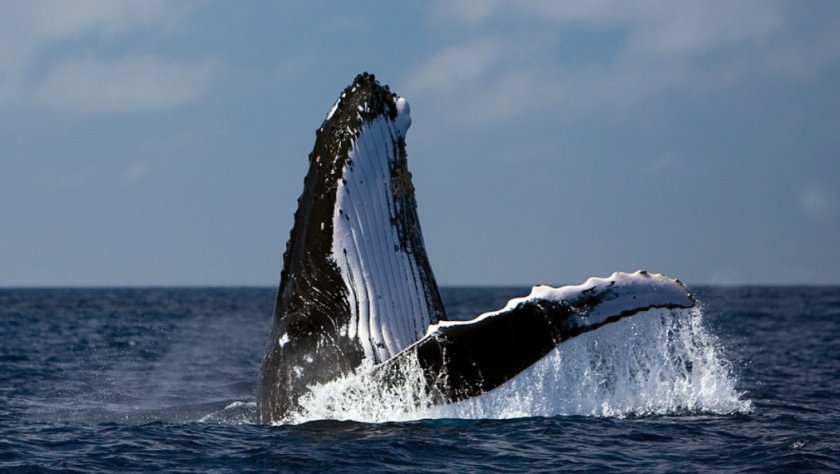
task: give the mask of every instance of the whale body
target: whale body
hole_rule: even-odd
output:
[[[693,297],[680,281],[649,272],[616,273],[606,278],[591,278],[581,285],[556,288],[536,285],[527,297],[513,299],[502,309],[480,315],[469,321],[449,321],[423,243],[411,175],[408,170],[405,139],[411,120],[408,102],[377,82],[373,74],[360,74],[343,92],[318,130],[284,259],[271,333],[258,378],[257,410],[260,423],[285,422],[298,407],[298,401],[314,387],[353,373],[365,364],[372,364],[382,384],[399,383],[409,365],[420,365],[428,394],[438,403],[454,402],[485,393],[513,378],[569,338],[652,308],[688,308],[696,305]]]

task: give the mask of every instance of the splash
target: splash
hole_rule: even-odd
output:
[[[407,366],[400,383],[384,387],[371,366],[365,366],[352,375],[318,386],[300,400],[301,408],[286,421],[296,423],[322,419],[355,420],[365,422],[405,421],[430,418],[499,419],[538,416],[593,416],[616,417],[655,415],[726,414],[751,412],[751,404],[736,388],[731,365],[724,357],[720,342],[704,328],[702,309],[688,310],[651,310],[606,326],[563,343],[541,360],[503,385],[485,394],[458,403],[442,405],[436,403],[434,394],[425,393],[423,376],[418,365]]]
[[[510,382],[483,396],[454,405],[437,407],[441,416],[461,418],[505,418],[535,416],[573,415],[614,417],[705,413],[724,414],[751,411],[751,402],[740,399],[730,365],[723,357],[720,342],[703,327],[701,310],[696,309],[679,311],[657,310],[625,319],[569,341]]]
[[[366,363],[353,374],[322,385],[317,385],[299,400],[300,409],[292,414],[287,421],[294,424],[324,419],[351,420],[374,423],[396,421],[408,421],[435,417],[430,414],[435,404],[435,398],[425,390],[426,381],[418,361],[415,357],[405,365],[397,383],[384,384],[373,364]]]
[[[223,409],[211,412],[198,419],[198,422],[203,423],[231,425],[253,424],[256,413],[256,402],[233,401],[226,405]]]

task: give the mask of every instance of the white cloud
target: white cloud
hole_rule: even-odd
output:
[[[12,10],[13,14],[11,19],[25,20],[25,30],[32,41],[53,41],[83,33],[98,32],[109,34],[125,32],[140,27],[165,24],[177,17],[184,10],[176,5],[159,0],[122,0],[117,2],[108,0],[76,0],[72,2],[57,2],[46,0],[27,0],[16,2]]]
[[[490,38],[478,38],[466,43],[444,49],[416,68],[405,82],[404,87],[409,97],[423,96],[445,104],[446,120],[464,125],[477,126],[501,122],[518,116],[536,107],[550,107],[560,102],[563,97],[562,85],[545,70],[534,65],[524,64],[513,67],[518,57],[529,45],[515,45]]]
[[[500,41],[490,38],[477,38],[466,43],[446,48],[437,53],[413,72],[406,85],[407,88],[415,91],[448,90],[472,82],[492,70],[494,66],[505,60],[510,53]]]
[[[548,98],[548,103],[567,106],[624,108],[674,90],[704,91],[757,79],[808,80],[840,61],[840,10],[825,13],[775,1],[681,2],[584,0],[559,2],[548,0],[521,2],[491,0],[476,2],[440,2],[435,20],[454,22],[463,42],[445,47],[416,69],[411,85],[427,94],[432,88],[441,104],[456,104],[491,114],[485,118],[507,120],[547,104],[537,100],[518,102],[496,110],[481,101],[501,101],[493,95],[512,74],[520,77],[519,83],[533,87],[534,95]],[[564,45],[564,31],[581,31],[595,32],[600,41],[613,41],[607,51],[586,44]],[[564,66],[566,54],[583,58],[574,60],[570,69]]]
[[[180,9],[166,9],[164,2],[156,0],[130,0],[117,2],[106,0],[81,0],[70,2],[58,2],[42,0],[19,0],[5,3],[0,20],[0,43],[4,44],[0,51],[0,73],[20,76],[35,60],[41,50],[53,44],[57,44],[67,39],[87,34],[110,35],[127,32],[139,28],[170,24],[178,18]]]
[[[124,112],[164,108],[189,103],[206,91],[210,76],[216,68],[214,61],[193,58],[181,61],[158,54],[138,54],[118,49],[107,57],[94,55],[98,45],[108,44],[110,50],[117,40],[143,30],[146,40],[162,35],[176,34],[191,8],[190,4],[166,2],[162,0],[78,0],[71,2],[57,2],[45,0],[23,0],[4,3],[0,23],[0,101],[35,99],[39,103],[55,107],[68,107],[87,112]],[[83,41],[85,46],[84,56],[73,58],[73,53],[62,53],[59,60],[54,60],[55,53],[75,41]],[[191,87],[188,81],[197,81]]]
[[[449,104],[446,108],[448,118],[460,124],[476,127],[501,123],[535,110],[552,107],[562,102],[564,97],[562,85],[546,77],[542,77],[537,71],[521,71],[505,71],[477,87],[472,87],[468,84],[461,84],[466,91],[457,98],[448,98]]]
[[[439,6],[438,16],[444,19],[450,19],[469,24],[478,24],[483,22],[495,14],[503,2],[496,0],[461,0],[456,2],[448,1],[442,2]]]
[[[838,201],[836,193],[826,187],[818,185],[810,185],[802,190],[800,196],[800,206],[804,213],[810,217],[817,219],[829,218],[837,214],[838,208]]]
[[[136,161],[130,163],[125,167],[120,176],[123,181],[130,183],[140,181],[153,171],[154,167],[150,162],[142,161]]]
[[[92,59],[65,62],[54,69],[36,92],[38,102],[48,107],[90,113],[120,113],[149,110],[158,110],[190,103],[201,97],[211,84],[217,65],[213,60],[199,60],[191,62],[178,62],[164,57],[145,55],[122,58],[109,62]]]
[[[784,14],[781,4],[776,2],[753,0],[726,2],[667,2],[647,0],[617,2],[602,0],[575,0],[559,2],[552,0],[540,0],[525,2],[498,0],[465,2],[444,2],[440,16],[470,25],[477,25],[495,18],[525,18],[558,25],[587,25],[599,27],[618,27],[627,29],[630,49],[639,52],[658,54],[701,51],[727,44],[746,42],[761,42],[782,26]]]

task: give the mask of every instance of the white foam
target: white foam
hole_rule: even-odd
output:
[[[222,410],[215,411],[207,414],[199,418],[197,422],[204,423],[208,423],[229,425],[232,424],[236,425],[253,424],[256,416],[256,402],[234,401],[225,406]]]
[[[483,395],[450,405],[436,405],[425,392],[422,371],[416,363],[405,370],[405,382],[397,386],[383,387],[371,373],[373,365],[368,363],[356,373],[326,384],[313,386],[311,392],[300,399],[301,410],[292,415],[289,421],[295,423],[321,419],[355,420],[365,422],[404,421],[431,418],[497,419],[538,416],[564,416],[568,415],[622,417],[630,416],[698,414],[728,414],[749,412],[753,407],[735,387],[736,380],[716,338],[704,329],[701,309],[683,310],[656,309],[624,319],[563,343],[543,359],[505,384]]]
[[[726,414],[751,411],[751,402],[742,400],[729,364],[722,356],[719,344],[703,327],[700,310],[676,312],[665,310],[655,310],[642,315],[624,319],[568,341],[533,366],[505,384],[484,395],[455,404],[435,408],[435,416],[459,418],[510,418],[514,417],[572,415],[622,417],[630,415],[656,415],[698,413]]]

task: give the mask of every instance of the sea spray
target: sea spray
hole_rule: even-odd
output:
[[[428,392],[426,381],[416,357],[408,359],[399,377],[393,378],[390,383],[383,383],[381,375],[372,364],[366,364],[359,368],[356,373],[325,384],[312,387],[311,391],[299,399],[300,409],[292,414],[287,422],[298,423],[323,419],[353,420],[374,423],[378,422],[407,421],[431,417],[428,413],[435,404],[436,396]]]
[[[428,393],[422,372],[416,363],[405,367],[399,384],[383,385],[373,366],[365,366],[352,375],[318,386],[300,400],[300,409],[285,422],[298,423],[321,419],[348,419],[365,422],[404,421],[431,418],[495,419],[540,416],[605,416],[612,417],[695,414],[725,414],[749,412],[752,404],[735,389],[735,377],[718,340],[704,328],[702,309],[696,308],[689,310],[652,310],[608,325],[565,342],[541,360],[503,385],[483,395],[452,404],[436,404],[434,393]]]
[[[436,407],[437,416],[459,418],[501,418],[570,415],[615,417],[706,413],[723,414],[749,411],[751,406],[735,388],[735,379],[729,363],[723,357],[720,344],[703,326],[701,309],[679,311],[655,310],[619,321],[566,342],[533,366],[501,387],[482,396],[451,405]]]

